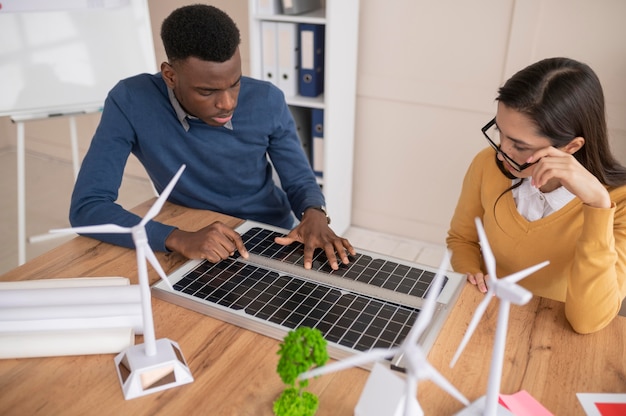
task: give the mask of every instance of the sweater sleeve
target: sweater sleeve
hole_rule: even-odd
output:
[[[583,206],[583,214],[584,220],[581,234],[576,246],[572,271],[568,279],[565,307],[565,315],[575,331],[581,333],[591,333],[604,328],[618,314],[622,300],[626,294],[626,211],[614,202],[609,210]]]
[[[126,163],[135,141],[135,134],[131,124],[112,93],[106,99],[100,123],[93,138],[88,151],[82,163],[72,194],[69,216],[72,227],[110,223],[128,227],[138,224],[141,218],[125,209],[116,203]],[[146,226],[146,230],[149,242],[153,250],[166,251],[165,240],[175,228],[151,220]],[[87,234],[92,238],[129,248],[134,248],[131,234]]]
[[[473,273],[482,272],[482,260],[475,223],[475,217],[483,218],[484,210],[481,201],[483,167],[485,162],[481,152],[472,162],[464,178],[460,195],[450,225],[446,242],[448,248],[451,252],[451,264],[454,270],[460,273]]]
[[[295,123],[281,91],[277,90],[270,101],[276,104],[276,126],[270,138],[268,153],[280,179],[281,185],[287,196],[293,212],[299,220],[303,211],[308,207],[325,205],[325,200],[306,155],[303,150],[300,140],[297,133]]]

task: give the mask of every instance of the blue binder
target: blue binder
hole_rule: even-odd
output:
[[[313,24],[299,24],[300,38],[300,57],[299,62],[300,72],[298,85],[299,95],[307,97],[316,97],[322,93],[324,88],[324,42],[325,26]]]
[[[302,145],[302,146],[307,158],[312,167],[311,149],[312,143],[312,118],[311,109],[303,107],[289,106],[289,108],[296,126],[296,131]]]
[[[312,131],[311,138],[312,136],[311,157],[313,170],[316,176],[323,177],[324,163],[324,110],[315,108],[311,110]]]

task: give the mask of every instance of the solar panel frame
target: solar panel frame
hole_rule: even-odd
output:
[[[236,255],[215,265],[202,260],[190,260],[167,276],[174,289],[170,289],[161,281],[152,286],[155,297],[276,339],[281,341],[289,330],[304,325],[320,329],[328,342],[328,351],[332,358],[339,359],[375,347],[391,347],[399,344],[413,325],[429,286],[422,282],[419,289],[420,297],[411,294],[422,275],[433,277],[437,270],[430,267],[359,249],[349,266],[342,266],[337,272],[331,269],[322,250],[316,254],[312,271],[302,268],[302,246],[298,243],[284,247],[272,242],[275,235],[287,235],[287,230],[252,221],[246,221],[236,229],[243,237],[250,254],[248,260]],[[446,283],[438,297],[436,309],[430,324],[419,341],[426,353],[430,349],[465,283],[465,278],[458,273],[446,272]],[[358,271],[363,271],[374,262],[377,268],[359,276],[368,276],[369,283],[358,281]],[[402,357],[396,357],[390,361],[393,366],[403,368]],[[394,291],[403,283],[402,279],[406,280],[403,293]],[[397,269],[400,277],[391,279]],[[349,270],[354,270],[357,278],[353,278]]]

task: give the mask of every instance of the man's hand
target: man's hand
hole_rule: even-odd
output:
[[[205,259],[213,263],[223,260],[234,254],[235,250],[239,251],[240,255],[245,258],[248,258],[248,253],[239,234],[232,229],[221,222],[217,221],[195,232],[188,232],[177,229],[172,232],[166,240],[165,244],[168,249],[179,253],[190,259]]]
[[[278,237],[274,240],[277,244],[288,245],[296,241],[304,244],[304,265],[305,269],[311,269],[314,250],[321,247],[324,250],[332,269],[337,270],[338,268],[337,253],[343,264],[349,264],[348,252],[352,255],[356,255],[356,251],[347,239],[338,236],[329,228],[325,214],[317,209],[309,208],[305,212],[299,225],[295,228],[285,237]]]

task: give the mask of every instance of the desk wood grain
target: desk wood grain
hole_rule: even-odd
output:
[[[626,318],[619,316],[606,328],[594,334],[582,335],[575,333],[565,318],[563,303],[535,296],[527,305],[511,307],[501,387],[501,393],[511,394],[524,389],[555,415],[585,415],[576,396],[579,392],[626,393]],[[472,401],[486,393],[487,382],[498,310],[498,300],[494,299],[488,307],[472,338],[454,368],[450,368],[449,364],[465,332],[475,308],[484,295],[468,284],[464,289],[457,304],[445,324],[429,356],[431,363]],[[442,394],[438,387],[430,382],[422,382],[418,388],[418,398],[427,415],[447,415],[459,410],[460,406],[455,400]]]
[[[124,399],[115,370],[113,354],[63,357],[0,360],[0,415],[119,415],[123,414],[144,415],[271,415],[272,403],[284,387],[276,372],[278,341],[160,300],[152,298],[156,338],[169,338],[178,342],[194,376],[194,383],[128,401]],[[564,319],[562,303],[534,297],[527,306],[512,307],[501,392],[509,394],[525,388],[556,415],[584,415],[575,392],[626,392],[626,318],[618,317],[604,330],[592,335],[576,335]],[[493,301],[456,367],[449,369],[449,363],[482,296],[472,287],[467,286],[429,354],[430,361],[470,399],[474,400],[485,393],[497,310],[497,300]],[[83,237],[77,238],[1,276],[2,281],[85,276],[124,276],[137,283],[135,252]],[[310,390],[321,398],[318,415],[351,415],[370,372],[357,368],[324,376],[311,381]],[[167,203],[156,219],[192,231],[219,220],[234,228],[240,223],[238,219],[206,211],[192,210]],[[447,415],[459,410],[462,406],[431,382],[423,380],[418,387],[418,398],[427,415]],[[167,274],[182,265],[186,259],[177,254],[156,253]],[[133,210],[142,216],[152,204],[152,199]],[[159,278],[149,267],[151,283]]]

